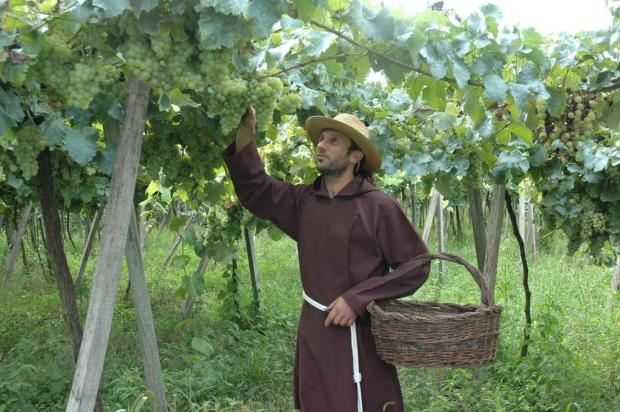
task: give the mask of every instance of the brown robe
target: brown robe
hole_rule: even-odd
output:
[[[312,185],[293,185],[276,180],[266,174],[253,141],[238,153],[234,154],[234,143],[223,154],[241,203],[257,216],[271,221],[297,242],[302,285],[306,293],[314,300],[326,306],[341,295],[358,315],[357,326],[363,405],[365,412],[404,411],[400,386],[395,367],[384,362],[377,355],[366,306],[370,301],[403,296],[413,293],[427,280],[429,264],[407,263],[412,258],[428,250],[394,199],[358,176],[331,199],[320,176]],[[324,327],[325,313],[304,302],[299,323],[294,372],[294,397],[295,407],[305,412],[355,412],[357,408],[356,388],[354,382],[349,328],[336,326]]]

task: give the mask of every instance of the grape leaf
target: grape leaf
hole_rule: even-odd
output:
[[[282,43],[278,46],[271,48],[267,49],[267,54],[271,57],[270,62],[274,65],[282,64],[285,58],[293,47],[297,46],[299,43],[299,39],[293,39]]]
[[[159,100],[159,107],[161,111],[167,111],[172,105],[179,107],[187,106],[192,107],[198,107],[201,105],[193,101],[189,95],[183,93],[178,89],[176,88],[165,93],[162,93]]]
[[[123,13],[123,11],[129,8],[129,0],[93,0],[92,2],[93,6],[102,8],[106,17],[113,17],[118,16]]]
[[[1,109],[0,112],[0,136],[4,134],[7,129],[14,126],[16,124],[15,121],[8,116]]]
[[[424,88],[422,93],[424,100],[428,105],[437,110],[445,110],[446,102],[446,96],[447,84],[442,81],[435,81],[430,84],[429,87]]]
[[[25,118],[25,114],[21,106],[20,100],[18,96],[13,92],[5,91],[3,87],[0,90],[0,113],[2,113],[12,120],[16,122],[20,122]]]
[[[297,13],[298,18],[304,21],[308,21],[312,20],[317,12],[322,5],[317,2],[312,2],[305,0],[293,0],[296,7]]]
[[[90,127],[83,127],[78,129],[70,129],[66,136],[65,148],[71,158],[81,165],[84,165],[94,158],[98,151],[97,139],[98,139],[97,131]]]
[[[207,12],[203,10],[200,14],[199,22],[198,20],[200,36],[205,39],[209,39],[205,43],[209,49],[214,50],[219,49],[223,47],[228,48],[233,48],[238,44],[243,43],[248,38],[247,21],[233,16],[225,15],[213,12]]]
[[[435,79],[439,79],[443,78],[447,74],[448,68],[445,62],[445,58],[439,55],[432,46],[427,44],[420,50],[420,54],[424,57],[428,64],[432,75]]]
[[[608,126],[610,128],[613,130],[618,130],[620,127],[620,104],[616,103],[605,117],[604,121]]]
[[[434,124],[437,130],[441,131],[451,129],[454,125],[456,121],[457,117],[453,113],[447,112],[438,112],[433,116]]]
[[[247,10],[247,16],[252,22],[252,31],[259,39],[267,37],[270,33],[275,23],[279,21],[280,17],[289,10],[289,6],[287,2],[282,0],[254,0],[249,3]]]
[[[154,9],[158,4],[158,0],[129,0],[132,9],[135,15],[139,18],[142,12],[148,12]]]
[[[505,81],[499,76],[495,74],[492,74],[485,76],[484,80],[485,90],[485,95],[495,101],[500,101],[504,99],[508,87]]]
[[[386,8],[382,7],[376,15],[366,20],[364,24],[360,25],[362,32],[370,39],[380,41],[390,41],[394,36],[394,30],[395,24],[394,19],[390,13]]]
[[[529,168],[529,163],[527,159],[525,154],[519,151],[513,150],[515,151],[504,151],[499,154],[498,158],[498,162],[496,165],[496,171],[502,171],[517,170],[522,172],[526,172]]]
[[[479,88],[470,87],[467,91],[465,101],[463,108],[466,114],[470,116],[474,123],[474,126],[478,126],[486,117],[486,112],[484,107],[480,99],[482,92]]]
[[[524,125],[523,124],[511,123],[506,128],[506,130],[510,131],[512,133],[521,138],[527,143],[532,143],[532,131]]]
[[[562,89],[556,88],[548,88],[549,97],[547,100],[547,109],[552,116],[557,116],[562,113],[566,105],[567,95],[566,91]]]
[[[311,56],[317,56],[321,54],[327,50],[331,45],[335,37],[332,33],[325,32],[313,30],[308,32],[303,38],[304,52]]]
[[[110,176],[112,173],[116,157],[117,144],[112,143],[108,142],[106,145],[105,150],[102,152],[100,157],[99,157],[97,165],[100,172]]]
[[[248,0],[200,0],[200,7],[204,8],[211,7],[219,13],[226,15],[242,16],[244,12],[248,5]]]
[[[468,67],[461,61],[455,57],[450,59],[453,64],[453,71],[457,84],[458,88],[464,88],[468,83],[470,79],[470,73]]]
[[[530,94],[529,89],[526,85],[518,84],[511,84],[509,87],[509,91],[517,105],[517,107],[523,112],[527,104],[530,99]]]
[[[69,128],[64,122],[59,119],[55,118],[56,119],[46,119],[41,126],[42,128],[42,135],[43,139],[47,142],[49,146],[55,145],[62,141],[62,140],[68,132]]]
[[[38,55],[43,47],[43,41],[44,37],[40,33],[39,31],[34,31],[25,33],[20,36],[20,40],[23,47],[26,52],[30,55]]]

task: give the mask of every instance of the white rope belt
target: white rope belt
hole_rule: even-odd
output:
[[[353,380],[357,388],[357,408],[358,412],[363,412],[361,384],[362,376],[360,372],[359,363],[358,349],[356,328],[356,324],[354,321],[350,327],[351,343],[353,366]],[[303,299],[312,306],[321,311],[327,311],[327,306],[321,304],[310,297],[303,291]]]

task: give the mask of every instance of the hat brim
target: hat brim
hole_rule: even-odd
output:
[[[369,138],[350,125],[334,119],[322,116],[310,116],[306,122],[306,130],[309,138],[316,147],[321,133],[324,129],[331,129],[336,130],[344,134],[356,143],[357,145],[364,154],[364,158],[361,166],[371,172],[377,171],[381,166],[381,158],[380,154]]]

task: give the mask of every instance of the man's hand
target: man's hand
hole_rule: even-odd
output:
[[[256,116],[254,108],[250,105],[242,117],[239,126],[236,138],[236,152],[239,152],[241,150],[255,138],[256,134]]]
[[[340,326],[344,326],[349,327],[356,321],[357,315],[353,309],[349,305],[343,297],[339,297],[329,305],[327,309],[329,313],[325,321],[325,326],[331,326],[329,325]]]

